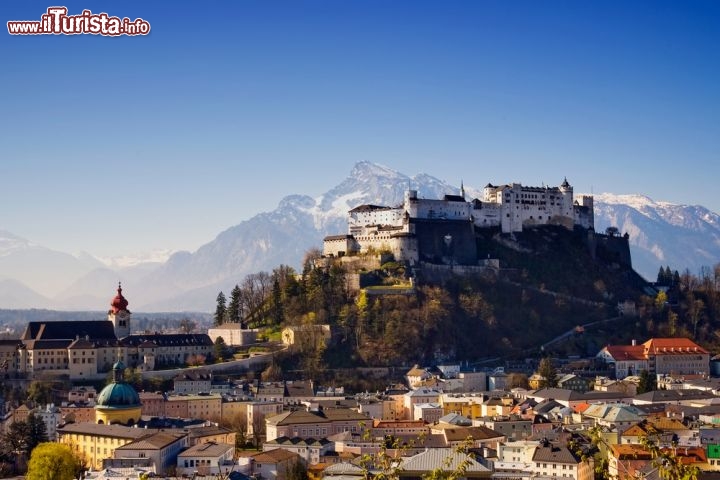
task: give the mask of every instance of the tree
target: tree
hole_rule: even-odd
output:
[[[27,418],[28,430],[28,442],[27,440],[28,447],[27,451],[30,452],[38,445],[48,441],[47,427],[42,418],[31,412]]]
[[[45,405],[44,404],[52,403],[53,399],[52,388],[52,384],[44,381],[35,380],[31,383],[27,391],[27,399],[37,404]]]
[[[698,467],[694,465],[684,463],[682,457],[678,456],[675,448],[677,445],[673,444],[672,448],[661,448],[653,441],[645,437],[640,437],[640,443],[651,453],[652,459],[652,465],[658,469],[659,477],[665,480],[697,480],[700,471]]]
[[[557,387],[557,372],[555,368],[552,363],[552,359],[549,357],[544,357],[540,362],[538,369],[538,374],[544,378],[540,383],[540,388],[552,388]]]
[[[39,444],[33,451],[28,465],[27,480],[73,480],[82,468],[82,463],[79,458],[74,455],[71,449],[68,445],[51,442]]]
[[[197,323],[194,321],[188,318],[182,318],[179,325],[180,326],[180,330],[182,333],[189,334],[194,332],[197,327]]]
[[[229,303],[228,304],[226,314],[226,321],[232,323],[239,323],[241,319],[241,296],[242,292],[238,284],[232,289]]]
[[[216,310],[214,317],[214,325],[217,326],[221,325],[224,321],[226,314],[226,298],[223,292],[220,291],[216,299],[217,303]]]
[[[655,376],[650,374],[647,370],[642,370],[639,377],[640,378],[637,390],[637,394],[640,394],[648,392],[657,390],[657,380]]]
[[[21,454],[29,453],[29,448],[31,432],[28,423],[24,421],[18,421],[10,424],[6,432],[2,437],[2,441],[0,441],[0,447],[2,447],[6,455],[13,456]]]
[[[222,336],[218,336],[215,341],[213,348],[213,352],[216,360],[223,361],[226,357],[228,352],[228,348]]]

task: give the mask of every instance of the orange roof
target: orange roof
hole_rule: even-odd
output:
[[[707,463],[707,458],[706,453],[704,448],[700,447],[675,447],[674,452],[677,457],[683,464],[702,463]],[[661,448],[661,451],[668,452],[673,449],[667,448]]]
[[[582,403],[575,405],[573,408],[575,413],[584,413],[591,405],[587,403]]]
[[[634,346],[630,345],[609,345],[605,348],[611,356],[617,361],[624,360],[634,360],[638,361],[647,359],[644,345],[638,345]]]
[[[650,452],[641,445],[637,444],[614,444],[610,445],[613,456],[618,459],[622,459],[626,460],[631,459],[635,459],[640,460],[645,459],[649,460],[652,457]]]
[[[692,341],[687,338],[653,338],[642,344],[646,353],[653,354],[676,354],[697,353],[708,354],[709,352]]]

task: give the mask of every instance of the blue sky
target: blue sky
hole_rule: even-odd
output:
[[[0,2],[4,33],[0,39],[0,81],[3,114],[0,120],[0,228],[58,250],[116,255],[161,248],[194,250],[219,233],[259,212],[273,209],[286,193],[319,195],[344,179],[357,161],[370,160],[411,175],[422,171],[453,183],[480,186],[488,183],[558,184],[565,175],[579,192],[644,193],[657,200],[703,205],[720,212],[716,184],[720,177],[720,1],[604,1],[257,1],[227,2],[65,2],[71,15],[86,10],[148,20],[153,28],[149,36],[111,38],[91,35],[10,36],[3,25],[8,20],[38,20],[51,4],[32,1]]]

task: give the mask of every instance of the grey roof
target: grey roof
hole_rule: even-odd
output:
[[[612,422],[639,422],[646,413],[634,406],[621,404],[597,404],[589,406],[582,415],[592,418],[597,418]]]
[[[328,409],[321,412],[315,411],[307,411],[301,410],[286,412],[267,418],[268,425],[285,425],[322,423],[334,421],[366,421],[369,419],[364,415],[352,410],[341,408],[335,409]]]
[[[280,445],[287,446],[285,445],[298,446],[296,445],[305,446],[323,446],[332,443],[326,438],[319,439],[294,437],[281,436],[274,439],[265,443],[267,445]]]
[[[122,344],[128,346],[135,346],[147,342],[152,342],[159,346],[189,346],[193,345],[212,346],[213,342],[207,334],[133,334],[122,339]]]
[[[438,422],[442,422],[455,425],[464,426],[472,426],[472,421],[467,417],[457,413],[450,413],[440,418]]]
[[[171,445],[176,442],[182,439],[185,435],[181,433],[174,434],[162,432],[151,434],[116,448],[116,450],[160,450]]]
[[[290,397],[314,397],[313,387],[312,383],[308,381],[294,381],[286,384],[286,395]]]
[[[179,454],[178,457],[209,457],[214,458],[226,454],[230,450],[234,450],[234,445],[222,443],[208,442],[204,443],[200,443],[193,446]]]
[[[701,429],[699,430],[701,445],[711,444],[716,444],[714,445],[720,444],[720,429]]]
[[[563,446],[550,445],[548,446],[541,446],[537,447],[533,455],[533,461],[536,462],[561,463],[566,464],[578,464],[580,462],[567,447]]]
[[[208,380],[208,381],[212,379],[212,373],[210,370],[202,369],[192,369],[194,370],[185,371],[174,377],[173,381],[177,382],[180,381],[193,381]]]
[[[552,399],[562,401],[580,401],[584,399],[583,394],[572,390],[567,389],[555,388],[544,388],[534,392],[533,396],[545,399]]]
[[[659,390],[648,392],[633,397],[638,400],[653,402],[675,402],[683,400],[690,400],[714,398],[715,396],[712,392],[694,389],[684,389],[680,390]]]
[[[59,433],[72,434],[77,434],[128,439],[138,439],[153,433],[157,433],[159,430],[149,429],[128,427],[120,425],[108,425],[89,423],[71,423],[57,429]]]
[[[470,461],[464,473],[479,473],[490,472],[490,470],[472,458],[468,458],[467,454],[460,453],[451,448],[436,448],[427,450],[411,457],[403,459],[400,467],[402,472],[429,472],[439,468],[443,471],[453,471],[457,469],[467,460]]]
[[[353,464],[348,462],[342,462],[340,463],[334,464],[327,467],[324,471],[324,475],[341,475],[364,476],[365,470],[359,466]]]

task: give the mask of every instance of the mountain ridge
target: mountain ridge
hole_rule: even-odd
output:
[[[83,262],[66,266],[65,284],[44,295],[53,307],[98,309],[111,298],[113,285],[105,285],[113,277],[112,284],[122,280],[136,308],[146,311],[172,311],[176,309],[212,311],[215,294],[221,290],[227,292],[248,274],[264,270],[269,271],[283,263],[297,268],[309,248],[321,248],[323,236],[347,232],[346,214],[348,210],[360,204],[369,203],[392,206],[400,204],[407,188],[417,189],[419,197],[440,198],[446,194],[458,194],[461,189],[424,173],[409,176],[384,165],[363,161],[355,164],[347,178],[317,198],[297,193],[284,196],[274,210],[259,213],[222,231],[212,240],[193,252],[183,251],[172,253],[165,262],[150,265],[141,263],[128,268],[111,268],[99,261],[95,268],[82,267]],[[634,269],[652,281],[661,265],[670,265],[672,269],[697,271],[703,265],[711,266],[720,261],[720,216],[700,205],[680,205],[655,200],[640,194],[621,194],[602,193],[595,195],[595,226],[599,233],[611,226],[629,234]],[[0,230],[0,271],[7,272],[8,258],[15,257],[15,267],[19,261],[38,263],[30,252],[50,251],[25,240],[25,247],[17,249],[24,239]],[[16,278],[11,274],[0,278],[15,279],[32,290],[45,292],[42,282],[35,282],[27,275]],[[465,192],[477,197],[482,190],[466,185]],[[103,301],[102,305],[81,305],[80,301]],[[48,271],[41,265],[33,265],[28,271]],[[71,255],[58,252],[63,260],[71,263]],[[24,257],[16,257],[17,251],[24,252]],[[48,264],[57,264],[61,260],[55,259]],[[47,257],[40,255],[41,262]]]

